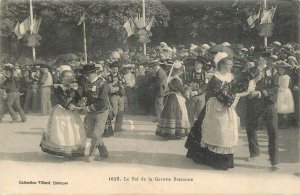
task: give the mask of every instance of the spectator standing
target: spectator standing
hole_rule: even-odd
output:
[[[134,65],[130,64],[126,64],[128,65],[123,65],[123,66],[125,69],[124,79],[125,83],[125,91],[127,106],[127,110],[128,114],[134,114],[136,110],[136,105],[135,107],[136,99],[136,93],[135,89],[136,83],[135,75],[132,72],[132,68],[134,68]]]
[[[194,62],[194,68],[187,76],[187,83],[189,84],[191,91],[191,95],[190,99],[188,103],[189,107],[189,112],[190,116],[189,117],[191,124],[196,120],[198,119],[198,116],[202,110],[205,104],[205,92],[208,81],[207,74],[205,70],[203,69],[203,65],[207,63],[205,59],[202,57],[198,57]]]
[[[124,80],[122,76],[120,75],[119,70],[120,65],[119,62],[112,62],[110,66],[112,70],[111,69],[111,73],[107,76],[108,85],[110,90],[110,99],[113,110],[114,116],[116,117],[115,122],[114,131],[123,131],[122,127],[124,110],[124,97],[125,93],[124,84]]]
[[[154,60],[149,64],[154,66],[154,75],[155,73],[153,84],[154,85],[153,89],[155,94],[155,103],[156,121],[158,122],[161,116],[161,113],[163,109],[164,105],[164,97],[167,90],[167,76],[166,72],[162,69],[160,65],[162,63],[158,60]]]
[[[294,99],[291,91],[289,87],[291,86],[291,79],[289,75],[287,75],[285,69],[290,67],[288,64],[284,63],[279,63],[277,66],[279,75],[279,79],[278,82],[279,87],[277,99],[277,106],[278,118],[279,122],[278,127],[281,129],[287,129],[289,125],[289,114],[294,113],[294,108],[295,104],[294,103]]]
[[[38,102],[34,102],[34,96],[36,92],[36,89],[34,89],[34,83],[39,81],[37,80],[39,79],[32,77],[32,69],[31,71],[28,67],[27,70],[27,71],[25,75],[24,74],[24,79],[26,86],[26,96],[24,105],[24,109],[25,113],[28,113],[29,111],[33,111],[32,109],[33,105],[37,103]]]
[[[52,76],[50,72],[50,66],[44,64],[42,65],[41,66],[42,75],[41,80],[41,103],[42,115],[48,115],[50,112],[52,108],[51,93],[51,88],[53,85],[53,80]]]
[[[5,80],[5,76],[3,71],[2,70],[1,68],[0,71],[0,122],[2,122],[2,119],[5,112],[5,102],[7,99],[7,94],[5,90],[6,89],[2,89],[2,86]]]

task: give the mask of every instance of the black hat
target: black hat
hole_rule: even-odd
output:
[[[79,72],[82,74],[87,74],[95,72],[100,68],[98,68],[94,65],[96,64],[86,64],[86,66],[85,64]]]
[[[194,63],[195,65],[196,61],[202,62],[204,64],[208,63],[208,61],[205,57],[199,56],[198,55],[196,59],[194,59]]]
[[[253,52],[252,55],[253,56],[257,56],[268,57],[272,54],[264,47],[260,46],[256,47],[255,47]]]
[[[46,68],[50,70],[53,68],[49,65],[44,63],[35,63],[31,65],[28,66],[32,66],[32,68],[40,69],[41,68]]]
[[[249,70],[250,74],[249,76],[250,80],[256,78],[261,72],[257,67],[254,67],[250,68],[250,72]]]
[[[118,61],[115,61],[109,64],[109,66],[110,68],[117,67],[119,68],[121,65]]]
[[[147,64],[150,65],[159,65],[160,64],[160,60],[158,59],[156,59],[151,61]]]
[[[172,66],[174,62],[170,59],[161,59],[159,64],[162,65]]]
[[[14,69],[14,67],[12,66],[5,66],[4,65],[3,70],[13,71]]]

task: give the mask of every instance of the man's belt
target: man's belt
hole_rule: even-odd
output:
[[[115,93],[111,93],[112,97],[114,95],[121,95],[121,92],[117,92]]]

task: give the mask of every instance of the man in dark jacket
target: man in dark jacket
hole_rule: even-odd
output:
[[[81,74],[86,75],[87,79],[87,83],[84,87],[82,96],[86,98],[86,106],[82,108],[87,113],[84,120],[84,124],[88,139],[91,138],[91,145],[88,160],[93,161],[95,157],[95,149],[98,148],[101,158],[108,158],[108,152],[101,137],[104,132],[106,122],[108,118],[109,108],[109,102],[108,91],[109,91],[107,82],[96,74],[97,69],[94,64],[89,64],[82,67]]]
[[[110,68],[112,69],[111,73],[107,76],[107,80],[109,88],[111,105],[112,105],[113,111],[114,116],[116,117],[115,122],[114,131],[120,131],[124,130],[122,127],[123,122],[124,106],[125,108],[124,100],[125,92],[124,81],[123,77],[119,72],[120,63],[118,62],[114,62],[110,64]]]
[[[6,90],[7,96],[7,107],[9,112],[11,116],[13,121],[11,122],[18,122],[18,118],[13,108],[15,106],[18,110],[21,118],[21,122],[25,122],[26,120],[26,116],[23,109],[20,104],[20,78],[15,76],[14,73],[14,69],[12,65],[8,65],[4,67],[5,73],[6,78],[1,88]]]
[[[197,120],[198,116],[202,110],[205,105],[205,92],[208,81],[207,74],[205,70],[203,69],[203,65],[207,63],[207,61],[202,57],[198,57],[198,58],[194,60],[194,67],[192,71],[187,74],[186,84],[188,84],[190,89],[191,89],[191,96],[188,102],[189,108],[189,117],[191,124],[196,120]]]
[[[270,54],[266,51],[264,52],[260,52],[256,54],[256,58],[257,66],[252,69],[251,73],[253,78],[260,75],[260,79],[256,84],[255,91],[252,91],[248,96],[247,103],[246,128],[249,146],[250,156],[249,161],[253,160],[260,155],[257,137],[257,130],[259,122],[259,118],[262,117],[268,131],[269,153],[271,164],[273,169],[277,169],[278,159],[278,120],[276,108],[276,104],[278,89],[278,77],[272,73],[272,67],[267,67],[265,58]]]
[[[164,105],[164,97],[166,93],[168,87],[167,80],[167,75],[165,71],[160,67],[160,65],[162,62],[158,60],[155,60],[150,63],[154,66],[155,77],[154,75],[154,78],[153,85],[155,96],[155,110],[157,119],[155,120],[157,121],[160,119],[161,113],[163,109]]]

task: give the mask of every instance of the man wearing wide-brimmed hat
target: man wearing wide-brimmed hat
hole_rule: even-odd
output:
[[[42,74],[41,81],[40,79],[41,87],[41,105],[42,115],[48,115],[50,112],[52,108],[51,97],[51,88],[53,85],[53,80],[51,72],[50,73],[51,68],[49,65],[45,64],[41,64],[40,67]]]
[[[267,129],[269,138],[269,153],[271,164],[273,169],[277,169],[276,165],[278,164],[278,120],[276,108],[277,95],[278,91],[278,80],[276,76],[272,74],[271,68],[266,65],[266,60],[265,58],[271,55],[266,49],[257,47],[253,52],[253,56],[256,60],[257,65],[252,70],[252,72],[259,72],[262,74],[261,79],[257,81],[256,86],[252,92],[248,96],[247,100],[246,121],[246,128],[249,146],[250,156],[249,161],[255,160],[260,154],[259,145],[258,147],[257,131],[259,120],[262,117]]]
[[[91,138],[91,145],[89,153],[88,161],[93,161],[95,157],[95,149],[98,148],[101,158],[108,158],[108,152],[101,137],[104,132],[106,122],[108,117],[109,109],[109,95],[108,97],[109,90],[107,82],[96,74],[98,69],[94,64],[88,64],[83,66],[83,67],[79,72],[87,77],[87,82],[84,87],[82,96],[86,98],[86,104],[83,108],[87,113],[84,120],[84,124],[87,135],[87,138]]]
[[[189,102],[188,100],[189,110],[189,118],[191,123],[193,123],[198,117],[205,104],[205,93],[206,87],[208,82],[207,73],[203,68],[204,65],[208,62],[206,58],[199,56],[195,59],[194,60],[194,64],[193,69],[189,74],[188,72],[186,82],[188,83],[191,90],[191,97]]]
[[[21,122],[25,122],[26,120],[27,119],[23,109],[20,104],[20,78],[14,76],[14,67],[10,65],[6,65],[5,67],[4,65],[5,75],[6,78],[1,88],[6,90],[7,96],[7,107],[13,121],[11,122],[18,122],[18,118],[13,108],[14,105],[18,110],[21,118]]]
[[[113,111],[114,116],[116,117],[115,122],[114,131],[121,131],[125,129],[122,129],[123,118],[124,110],[124,98],[125,94],[124,81],[123,76],[119,73],[120,63],[118,62],[114,62],[109,65],[111,69],[111,73],[107,76],[108,85],[110,90],[110,100],[112,105]]]

